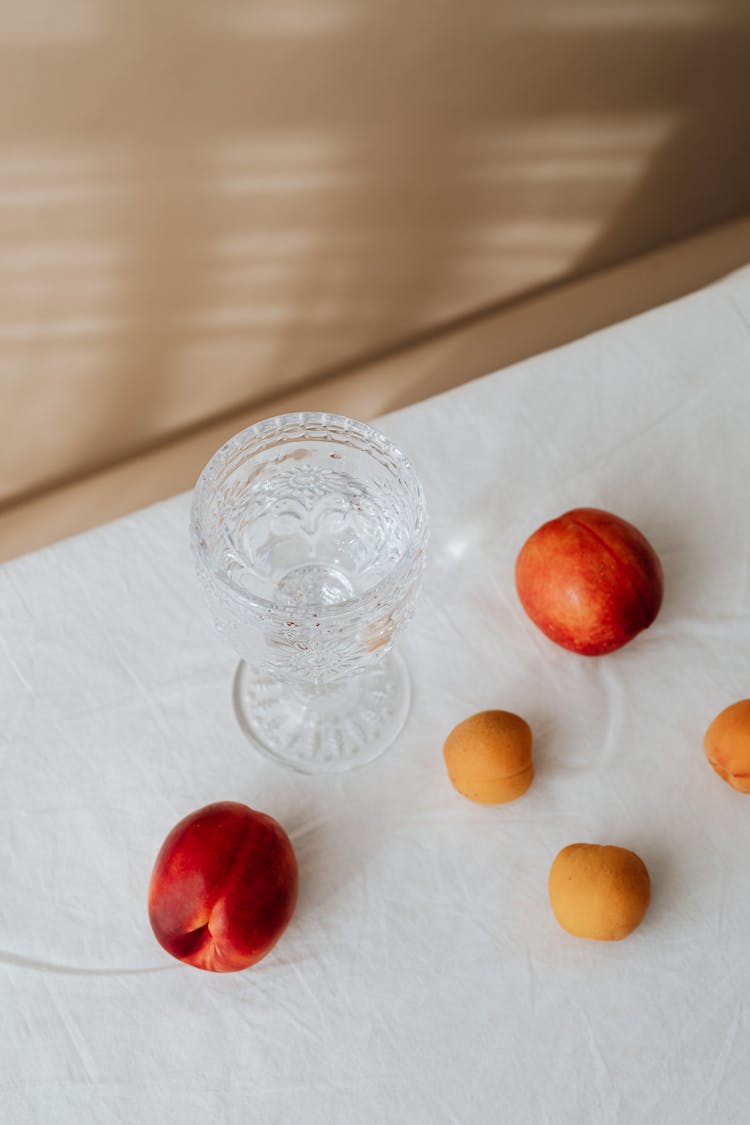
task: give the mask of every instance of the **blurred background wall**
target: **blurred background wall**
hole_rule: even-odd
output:
[[[452,351],[450,372],[431,382],[429,362],[405,391],[391,366],[386,393],[337,395],[343,377],[365,370],[378,380],[377,358],[473,324],[529,298],[750,212],[750,3],[746,0],[463,0],[5,0],[0,9],[0,503],[11,530],[27,505],[38,530],[7,540],[5,555],[133,506],[115,487],[94,515],[63,510],[69,485],[143,456],[141,502],[191,484],[205,457],[200,441],[171,476],[160,477],[155,451],[206,430],[216,442],[243,420],[304,401],[367,416],[479,373]],[[47,495],[59,519],[42,530],[33,505]]]

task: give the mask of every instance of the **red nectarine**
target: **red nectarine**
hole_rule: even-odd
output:
[[[527,540],[518,556],[515,573],[517,589],[522,605],[533,622],[552,640],[566,649],[585,655],[601,655],[618,649],[653,622],[661,605],[663,590],[662,569],[656,553],[637,528],[615,515],[596,509],[574,509],[543,525]]]
[[[297,861],[288,835],[274,819],[237,802],[217,802],[189,814],[174,827],[165,840],[155,862],[148,893],[149,920],[158,942],[173,956],[199,968],[219,972],[242,970],[263,958],[277,942],[293,914],[297,896]]]

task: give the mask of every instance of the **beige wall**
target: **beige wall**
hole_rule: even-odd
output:
[[[560,278],[585,273],[750,209],[750,4],[745,0],[486,0],[472,3],[396,0],[5,0],[0,18],[0,504],[116,461],[212,416],[228,413],[476,311],[502,303]]]

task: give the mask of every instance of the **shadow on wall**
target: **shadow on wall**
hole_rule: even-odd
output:
[[[551,0],[454,4],[356,0],[294,0],[136,5],[120,0],[10,0],[0,11],[0,139],[5,157],[0,178],[0,418],[0,505],[114,461],[186,428],[466,315],[734,216],[750,206],[749,98],[750,8],[743,0]]]
[[[678,22],[681,12],[685,21],[683,36],[676,36],[675,46],[683,39],[672,70],[672,97],[681,100],[680,113],[642,169],[641,175],[577,262],[576,272],[583,274],[685,236],[750,210],[750,154],[744,140],[750,128],[750,7],[746,3],[699,5],[674,3],[669,8]]]

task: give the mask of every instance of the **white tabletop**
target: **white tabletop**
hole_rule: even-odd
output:
[[[750,1091],[750,802],[714,776],[701,752],[704,729],[719,709],[750,692],[750,274],[749,269],[689,298],[386,418],[381,426],[414,460],[425,482],[433,524],[430,560],[417,616],[402,644],[416,682],[413,712],[398,745],[377,763],[346,776],[311,778],[287,772],[254,753],[235,722],[229,697],[235,658],[214,630],[192,572],[186,530],[189,498],[185,495],[0,568],[0,830],[4,866],[0,907],[0,1120],[10,1123],[361,1123],[422,1125],[748,1122]],[[149,929],[145,899],[151,866],[165,833],[188,811],[219,798],[240,800],[276,816],[291,834],[300,863],[300,901],[291,926],[269,958],[244,973],[217,976],[180,965],[158,947]],[[552,645],[527,620],[516,599],[512,568],[523,539],[543,521],[577,505],[604,507],[634,522],[650,538],[665,567],[665,601],[656,623],[623,651],[601,658],[581,658]],[[653,902],[642,928],[620,944],[583,943],[558,929],[545,890],[550,863],[561,847],[576,840],[620,844],[637,850],[652,872]],[[513,709],[527,718],[535,734],[537,777],[528,794],[508,806],[485,808],[462,799],[447,782],[440,747],[452,725],[477,709]]]

